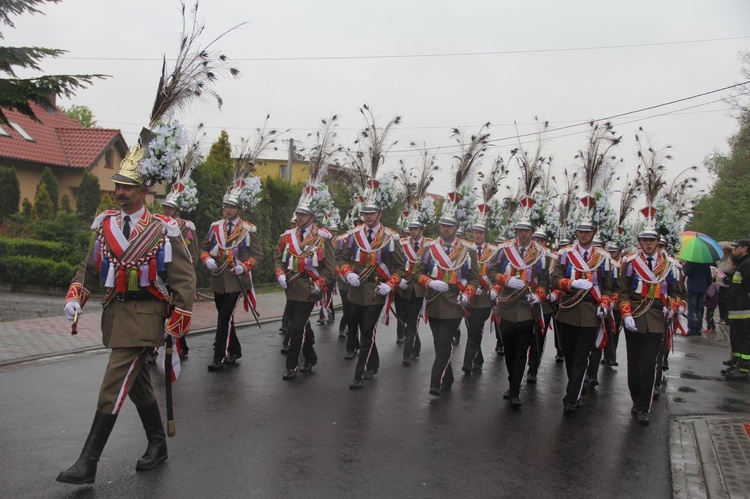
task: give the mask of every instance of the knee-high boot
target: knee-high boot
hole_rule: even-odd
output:
[[[138,460],[136,467],[136,471],[143,471],[152,469],[166,461],[168,457],[166,441],[166,437],[157,401],[155,400],[150,404],[143,407],[139,407],[138,410],[148,441],[147,449],[143,456]]]
[[[57,478],[57,481],[75,484],[89,484],[94,483],[97,469],[97,464],[106,443],[117,419],[117,414],[107,414],[97,411],[90,431],[80,456],[74,465],[67,470],[60,473]]]

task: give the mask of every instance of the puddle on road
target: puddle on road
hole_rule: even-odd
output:
[[[747,400],[734,398],[725,398],[721,404],[717,406],[719,410],[732,413],[745,413],[750,412],[750,404]]]
[[[679,393],[680,392],[688,392],[686,393],[696,392],[696,390],[692,388],[686,386],[682,386],[678,388]]]
[[[691,371],[684,371],[680,373],[680,378],[699,380],[708,380],[713,378],[698,375]]]

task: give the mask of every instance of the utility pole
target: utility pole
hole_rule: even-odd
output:
[[[282,174],[282,178],[287,181],[291,182],[292,170],[293,163],[295,156],[295,152],[294,139],[289,138],[289,148],[287,165]]]

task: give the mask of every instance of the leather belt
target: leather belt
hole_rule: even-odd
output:
[[[158,298],[149,292],[119,292],[115,295],[117,300],[123,302],[134,301],[158,300]]]

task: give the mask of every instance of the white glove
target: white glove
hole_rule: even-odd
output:
[[[519,290],[525,287],[526,283],[524,281],[519,278],[515,276],[512,276],[506,281],[505,286],[511,288],[509,289]]]
[[[601,318],[606,316],[607,314],[607,307],[600,305],[597,309],[597,316]]]
[[[477,296],[481,296],[483,293],[483,289],[481,287],[477,287],[475,295]]]
[[[406,279],[402,279],[399,283],[399,288],[403,290],[405,290],[407,289],[409,284],[407,280]]]
[[[318,295],[320,295],[321,291],[320,287],[318,285],[314,285],[313,294]]]
[[[238,276],[242,275],[245,271],[244,265],[238,264],[233,269],[234,274]]]
[[[359,287],[360,285],[360,280],[358,275],[354,272],[351,272],[346,275],[346,280],[351,286],[355,287]]]
[[[433,280],[428,283],[428,288],[432,290],[440,293],[443,292],[448,291],[449,287],[448,284],[441,280]]]
[[[540,301],[539,297],[535,294],[534,295],[533,293],[528,295],[528,302],[532,305],[534,305],[540,303]]]
[[[663,311],[664,317],[667,319],[672,319],[670,318],[674,317],[674,312],[671,307],[665,306],[664,308],[663,306]]]
[[[554,303],[557,299],[557,294],[555,293],[550,293],[547,295],[547,299],[550,303]]]
[[[209,258],[205,261],[204,265],[205,265],[207,269],[212,271],[217,269],[217,265],[215,260],[213,258]]]
[[[574,279],[576,280],[571,281],[570,285],[572,289],[573,288],[583,290],[588,290],[592,288],[593,286],[592,282],[586,279]]]
[[[489,293],[490,299],[493,301],[495,301],[499,295],[497,291],[495,289],[491,289]]]
[[[687,312],[685,308],[681,306],[678,309],[678,314],[681,315],[686,316],[687,314]]]
[[[464,307],[466,307],[467,306],[469,302],[469,298],[467,294],[463,293],[461,293],[458,297],[457,304],[459,304]]]
[[[623,320],[624,326],[627,330],[635,332],[637,330],[635,322],[632,316],[628,316],[630,317],[625,317]]]
[[[74,320],[76,312],[80,315],[82,309],[80,303],[76,301],[71,301],[64,304],[64,313],[67,319],[72,323]]]
[[[284,274],[282,274],[278,276],[277,281],[281,288],[283,289],[287,289],[287,282],[286,275]]]
[[[380,283],[376,288],[376,293],[381,296],[386,296],[392,292],[393,288],[389,285],[385,283]]]

